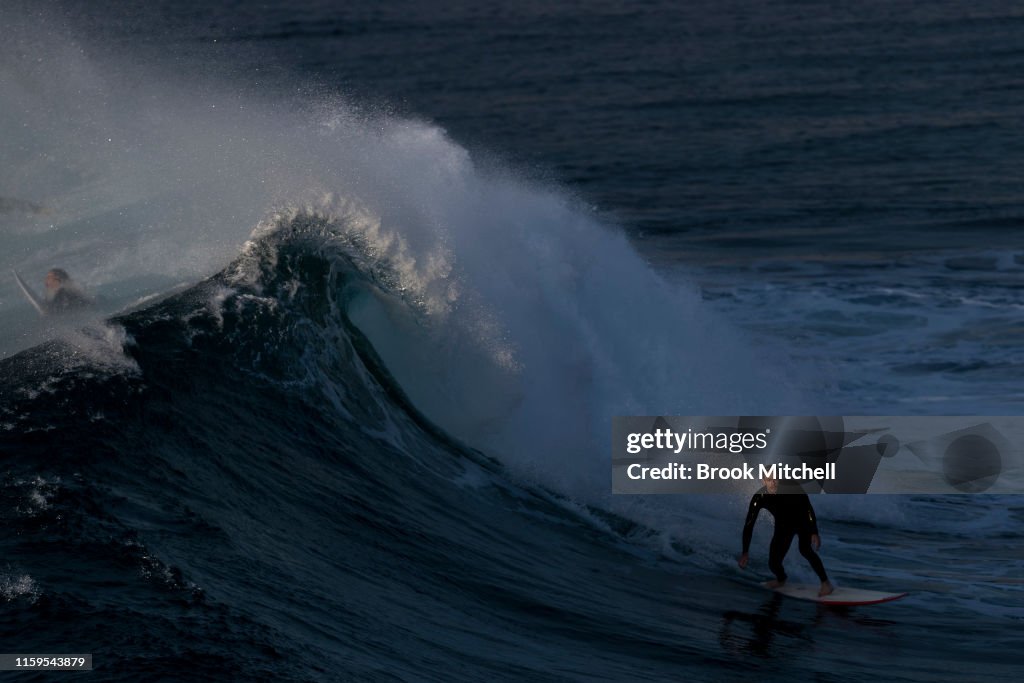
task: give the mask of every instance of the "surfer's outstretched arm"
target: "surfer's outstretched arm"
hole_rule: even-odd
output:
[[[762,491],[758,491],[751,499],[745,521],[742,534],[742,552],[738,562],[740,567],[743,568],[747,565],[749,548],[752,538],[753,531],[756,520],[762,506]]]
[[[821,544],[819,532],[816,522],[816,516],[809,498],[806,494],[802,494],[806,508],[805,516],[808,530],[811,535],[811,543],[813,548],[817,550]]]

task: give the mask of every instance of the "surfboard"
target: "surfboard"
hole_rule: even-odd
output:
[[[33,307],[36,309],[40,316],[46,316],[46,309],[42,299],[32,290],[19,274],[16,270],[12,270],[15,280],[23,294]]]
[[[823,597],[817,596],[820,586],[816,584],[795,584],[787,583],[780,587],[774,588],[768,587],[768,582],[764,582],[759,585],[786,596],[836,606],[853,606],[879,604],[896,600],[905,597],[909,593],[892,593],[846,587],[836,587],[833,593]]]

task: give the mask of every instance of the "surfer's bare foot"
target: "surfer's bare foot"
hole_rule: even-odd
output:
[[[774,589],[780,587],[785,583],[774,579],[769,581],[765,584],[767,588]]]
[[[818,595],[822,597],[826,596],[834,592],[834,586],[827,580],[822,582]]]

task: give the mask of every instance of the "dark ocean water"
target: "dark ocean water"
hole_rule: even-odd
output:
[[[769,524],[757,532],[751,572],[734,567],[746,496],[614,497],[609,494],[608,420],[622,414],[1013,414],[1020,410],[1021,349],[1024,10],[1011,2],[867,2],[852,4],[793,2],[352,4],[347,3],[105,3],[4,6],[0,72],[0,196],[19,200],[0,213],[0,264],[36,279],[60,264],[101,299],[96,314],[40,323],[11,283],[0,288],[0,636],[2,652],[92,652],[99,680],[631,681],[635,680],[1016,681],[1023,675],[1024,505],[1018,496],[819,496],[824,560],[837,583],[911,592],[904,600],[875,608],[836,610],[768,595],[760,587]],[[811,576],[794,553],[788,566],[799,580]]]

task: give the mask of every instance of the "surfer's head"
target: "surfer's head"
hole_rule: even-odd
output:
[[[777,492],[778,488],[778,484],[777,479],[771,476],[763,476],[762,480],[766,489],[768,493],[773,494]]]
[[[65,270],[58,268],[53,268],[46,273],[45,284],[47,292],[54,292],[69,284],[71,280],[69,275]]]

